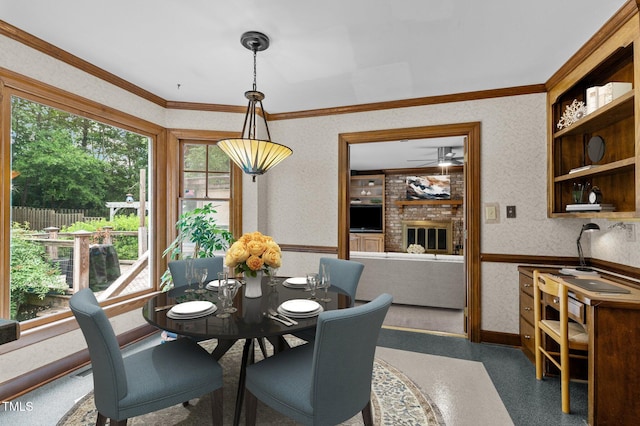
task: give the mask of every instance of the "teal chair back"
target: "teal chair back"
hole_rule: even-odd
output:
[[[73,295],[69,303],[87,343],[93,369],[94,397],[97,410],[109,417],[118,413],[118,402],[128,394],[128,388],[123,359],[114,331],[106,315],[100,306],[92,291],[88,289],[84,289]]]
[[[314,348],[312,370],[312,387],[311,402],[318,424],[332,424],[341,422],[351,417],[360,411],[369,403],[370,397],[373,365],[377,341],[382,324],[392,301],[392,295],[383,294],[372,301],[357,307],[324,312],[319,316]]]
[[[223,271],[223,256],[217,256],[219,257],[201,258],[196,258],[191,260],[194,262],[194,268],[206,268],[208,272],[206,282],[218,279],[217,273]],[[168,266],[172,277],[172,279],[175,287],[183,286],[195,283],[196,281],[188,282],[186,275],[186,260],[176,260],[169,262]]]
[[[286,350],[247,367],[246,383],[247,397],[246,415],[247,425],[253,425],[256,421],[257,399],[265,404],[300,423],[310,425],[335,425],[351,418],[361,411],[366,425],[371,423],[371,407],[370,400],[374,355],[380,329],[392,301],[392,295],[384,294],[370,302],[356,307],[323,312],[318,316],[315,341]]]
[[[340,289],[347,293],[351,298],[350,307],[354,306],[358,284],[364,268],[364,264],[355,261],[324,257],[320,259],[319,273],[320,277],[322,273],[322,266],[327,265],[330,270],[331,285]]]
[[[97,425],[104,425],[108,417],[110,424],[125,425],[127,419],[175,405],[206,394],[211,394],[212,402],[212,419],[214,424],[222,425],[222,368],[205,349],[189,339],[181,339],[139,350],[126,357],[122,356],[114,331],[107,317],[90,289],[83,289],[72,296],[69,305],[78,322],[87,343],[92,365],[95,405],[98,411]]]

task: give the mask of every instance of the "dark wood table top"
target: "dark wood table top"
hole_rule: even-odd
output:
[[[286,278],[279,279],[279,284],[273,287],[268,285],[268,277],[264,277],[262,284],[262,296],[258,298],[245,298],[244,293],[244,286],[240,288],[232,305],[239,310],[226,318],[217,318],[216,312],[207,316],[194,319],[177,320],[166,317],[170,308],[156,309],[193,300],[203,300],[210,301],[217,305],[218,300],[216,291],[209,290],[205,293],[185,292],[186,288],[197,288],[197,285],[179,287],[151,298],[143,307],[143,316],[151,324],[161,329],[199,339],[208,339],[215,338],[223,340],[230,340],[247,339],[279,336],[314,327],[317,321],[317,316],[306,318],[296,318],[298,325],[288,326],[264,316],[269,308],[276,310],[279,305],[285,301],[295,299],[307,299],[311,295],[303,289],[285,287],[282,283]],[[341,293],[333,287],[328,291],[331,302],[322,302],[317,300],[324,310],[338,309],[338,297]],[[319,289],[316,294],[317,299],[323,296],[324,290]]]

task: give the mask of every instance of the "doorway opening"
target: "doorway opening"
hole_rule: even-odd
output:
[[[350,148],[357,144],[373,144],[377,142],[404,141],[433,138],[464,137],[466,141],[464,145],[462,159],[464,182],[464,194],[462,202],[463,216],[462,242],[464,254],[464,278],[466,297],[464,326],[468,339],[476,342],[480,341],[480,294],[479,290],[480,262],[479,256],[480,243],[480,122],[452,124],[349,133],[339,134],[339,219],[338,254],[340,258],[350,259],[350,243],[349,214],[351,201],[350,196],[350,177],[351,173]]]

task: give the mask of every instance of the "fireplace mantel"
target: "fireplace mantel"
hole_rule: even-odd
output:
[[[463,199],[452,199],[446,200],[436,199],[414,200],[404,199],[406,200],[395,200],[394,204],[395,203],[400,209],[401,214],[405,206],[424,205],[451,205],[453,210],[457,209],[461,205],[463,204]]]

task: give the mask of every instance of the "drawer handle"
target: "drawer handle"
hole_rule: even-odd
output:
[[[555,304],[559,304],[559,299],[556,297],[553,298],[553,303]]]
[[[526,287],[532,287],[532,284],[526,283],[524,283],[523,286]]]
[[[524,310],[526,311],[530,311],[533,309],[530,307],[524,307]]]
[[[531,338],[531,336],[529,335],[524,335],[524,338],[528,340],[532,339]]]

